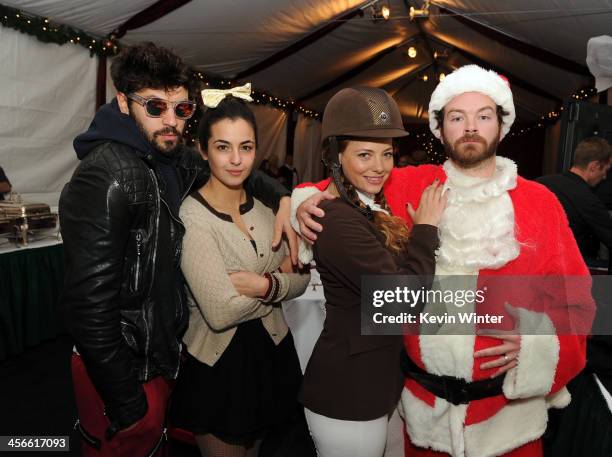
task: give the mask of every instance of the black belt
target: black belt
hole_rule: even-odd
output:
[[[445,375],[443,376],[431,374],[421,368],[402,350],[401,367],[405,376],[413,379],[419,384],[431,393],[438,397],[442,398],[455,405],[464,404],[468,404],[470,401],[477,400],[504,394],[502,388],[505,374],[493,378],[469,382],[463,379]]]

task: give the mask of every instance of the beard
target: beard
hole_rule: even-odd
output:
[[[152,132],[147,131],[144,126],[136,117],[132,116],[132,118],[143,136],[154,150],[169,157],[175,157],[179,154],[182,137],[182,133],[178,131],[175,127],[168,127]],[[173,141],[165,141],[161,140],[162,136],[170,134],[176,135],[176,139]]]
[[[478,166],[495,155],[499,141],[499,135],[497,135],[489,145],[483,137],[477,134],[466,134],[451,144],[449,140],[444,136],[444,132],[442,132],[444,149],[448,157],[461,168],[466,169],[474,168]],[[468,140],[474,142],[469,144]]]

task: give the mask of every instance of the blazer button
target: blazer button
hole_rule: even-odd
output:
[[[261,252],[260,257],[264,257],[264,254],[262,253]]]
[[[254,227],[252,226],[248,229],[252,231],[254,230]]]

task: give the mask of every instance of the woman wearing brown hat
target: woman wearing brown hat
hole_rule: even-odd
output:
[[[437,226],[446,203],[446,197],[437,183],[432,184],[423,195],[417,210],[407,208],[415,223],[410,233],[402,220],[392,215],[382,191],[393,167],[393,138],[406,136],[396,102],[384,90],[362,87],[340,90],[328,103],[323,118],[322,135],[325,151],[325,161],[334,178],[329,188],[338,198],[320,204],[327,216],[316,221],[325,226],[313,247],[313,253],[324,288],[327,314],[323,330],[315,346],[304,376],[301,398],[319,457],[381,457],[385,450],[388,418],[398,403],[403,384],[403,376],[399,365],[402,336],[362,336],[360,327],[361,276],[386,274],[434,275],[435,251],[438,244]]]

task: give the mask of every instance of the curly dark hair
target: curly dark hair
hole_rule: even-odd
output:
[[[133,46],[123,48],[119,55],[113,59],[110,70],[112,79],[116,89],[120,92],[127,94],[146,88],[167,90],[179,87],[185,87],[189,93],[190,99],[194,97],[199,84],[191,75],[191,71],[181,58],[165,48],[156,46],[153,42],[149,42]]]

